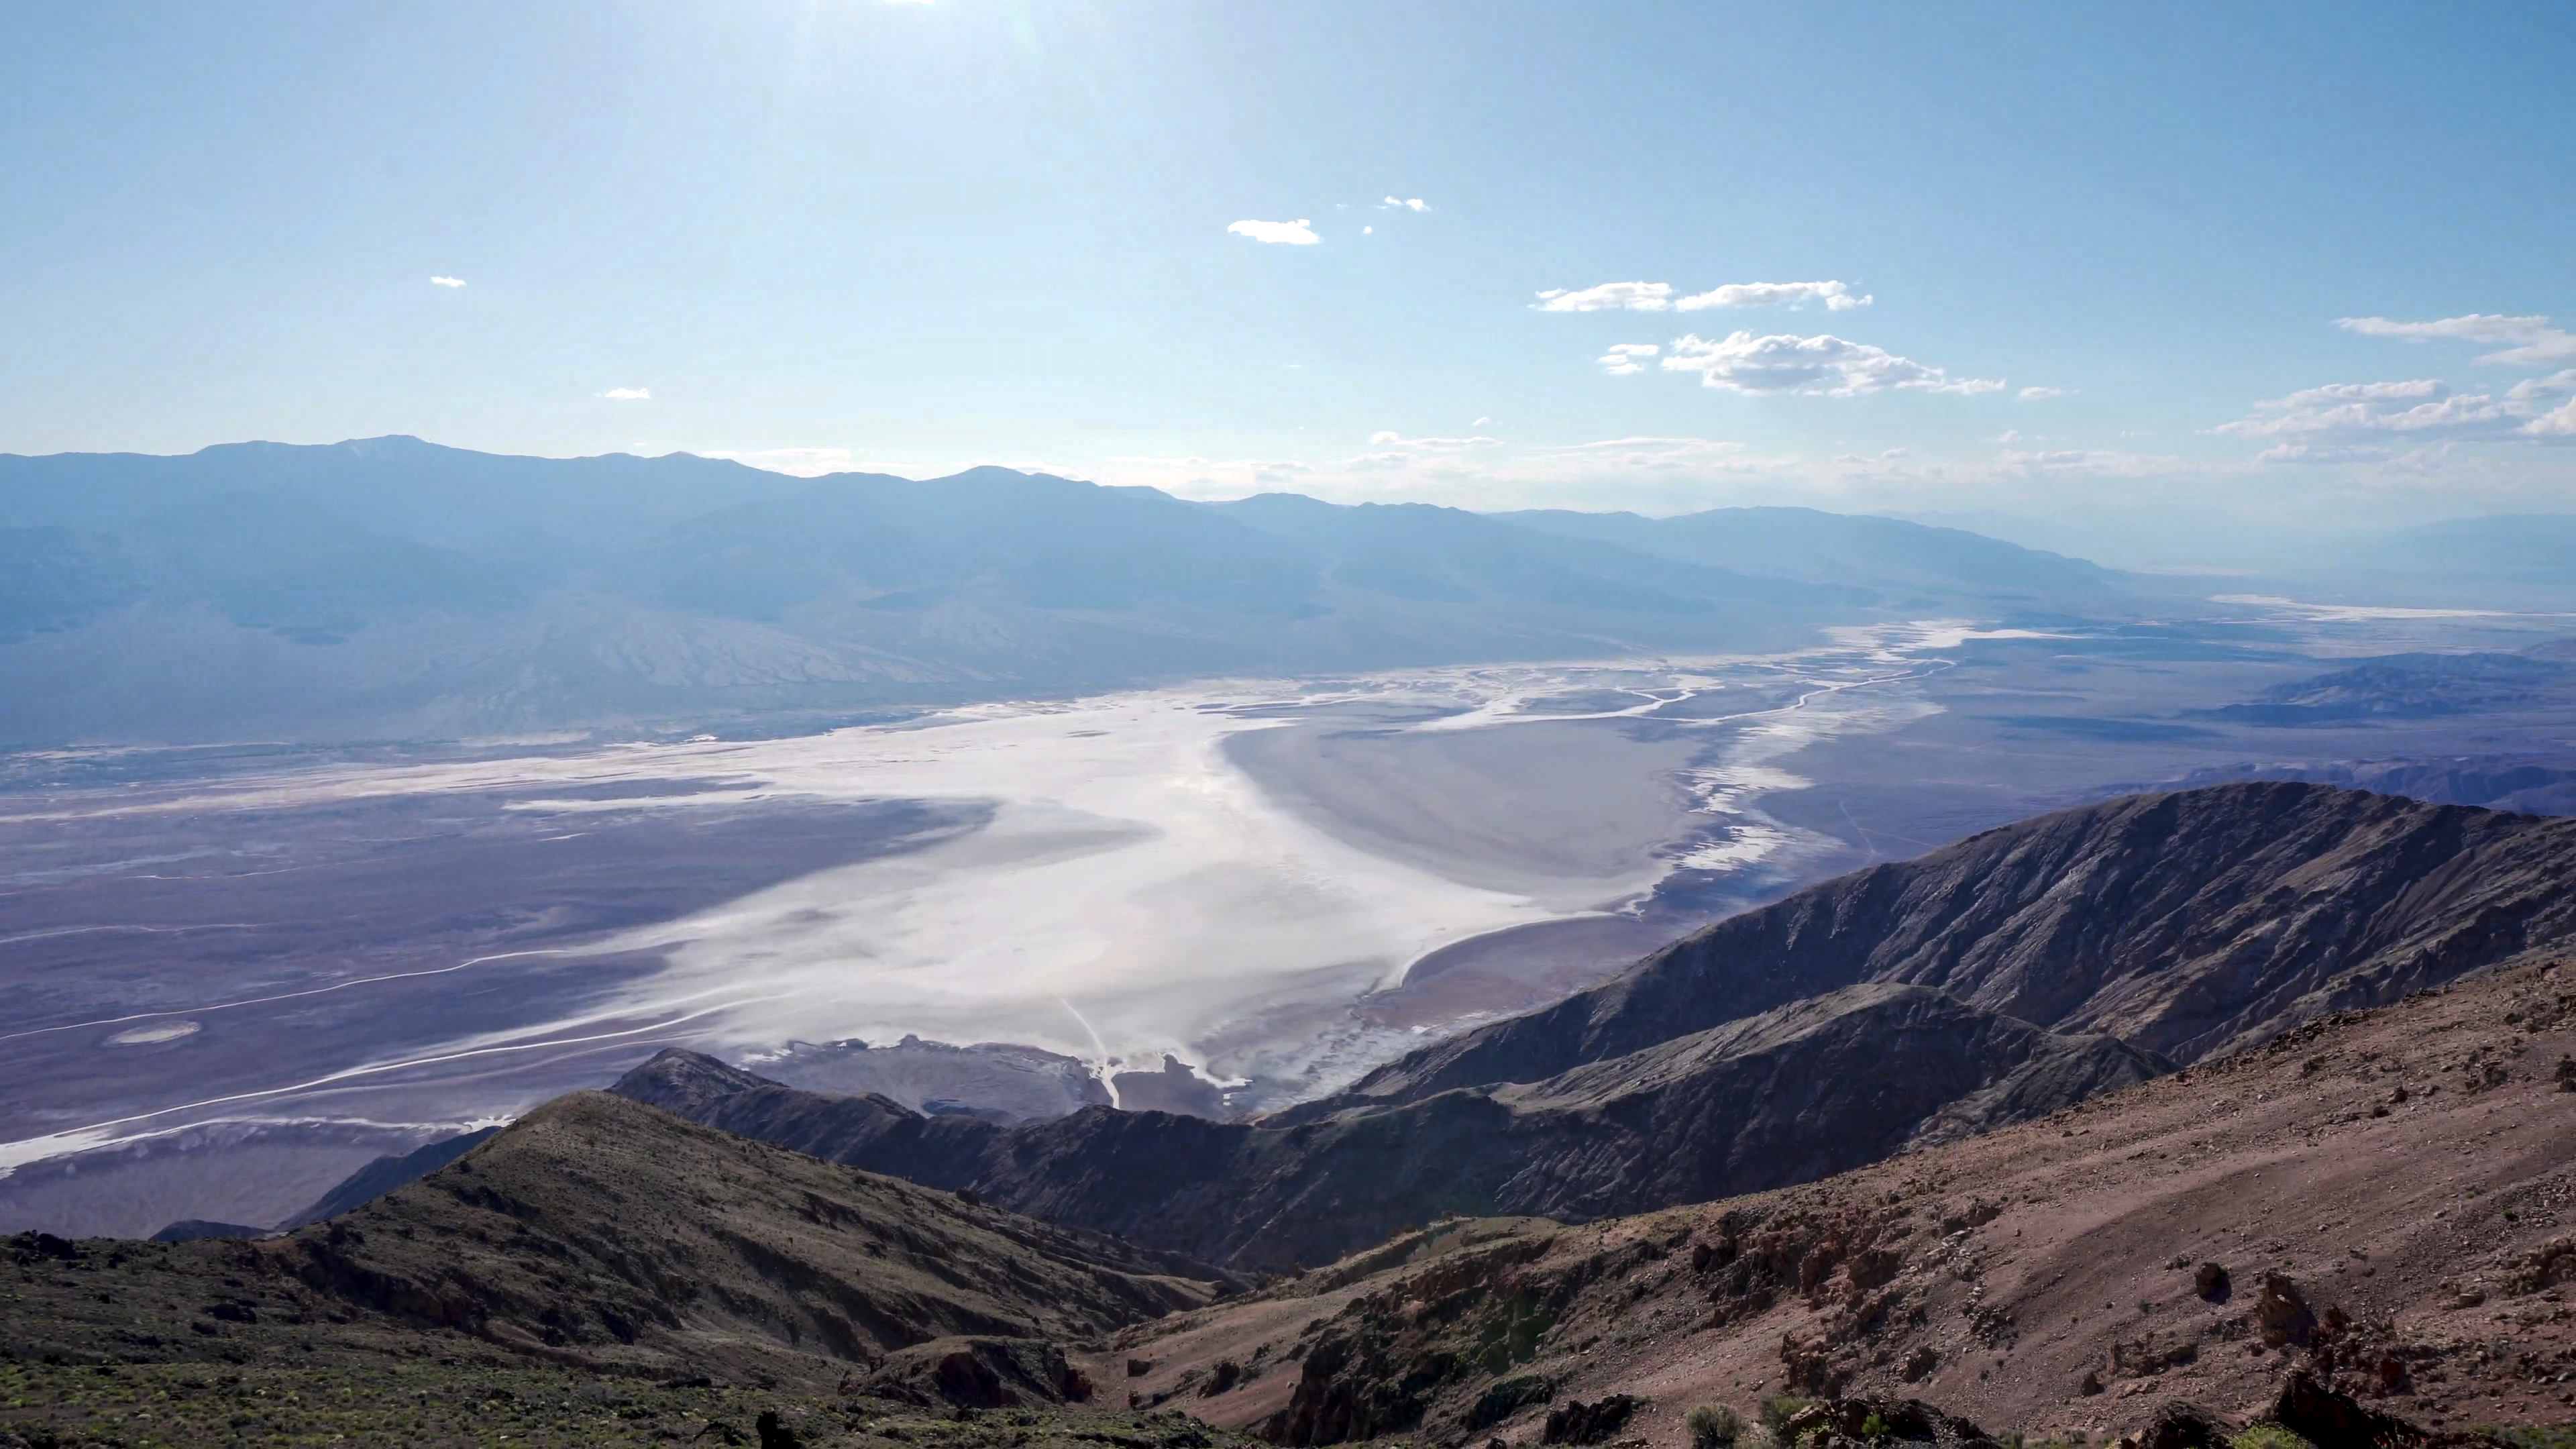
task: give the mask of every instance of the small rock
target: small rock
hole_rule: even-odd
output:
[[[2225,1267],[2215,1262],[2203,1262],[2195,1269],[2194,1290],[2199,1297],[2213,1302],[2224,1301],[2229,1295],[2231,1287],[2230,1275]]]

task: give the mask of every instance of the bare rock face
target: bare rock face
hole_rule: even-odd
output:
[[[942,1187],[968,1187],[1009,1210],[1118,1234],[1144,1244],[1265,1270],[1326,1262],[1444,1213],[1589,1219],[1804,1181],[1880,1159],[1923,1139],[1927,1123],[1955,1136],[2054,1109],[2104,1086],[2144,1081],[2166,1069],[2159,1059],[2100,1037],[2062,1037],[1921,986],[1874,982],[1802,1001],[1535,1083],[1504,1084],[1397,1104],[1359,1101],[1270,1123],[1220,1123],[1186,1115],[1096,1109],[1008,1129],[971,1119],[922,1117],[880,1097],[832,1098],[791,1090],[691,1053],[665,1051],[612,1090],[707,1123],[834,1160]]]
[[[2482,1449],[2486,1446],[2504,1449],[2505,1441],[2480,1432],[2440,1432],[2428,1430],[2397,1416],[2369,1409],[2349,1396],[2332,1390],[2302,1370],[2290,1373],[2265,1419],[2323,1449]]]
[[[1087,1401],[1093,1396],[1090,1381],[1069,1365],[1061,1346],[1043,1339],[962,1335],[937,1339],[890,1353],[862,1382],[860,1392],[931,1407],[999,1408]]]
[[[1859,981],[1900,981],[1935,986],[1975,1005],[2061,1032],[2102,1032],[2184,1063],[2256,1041],[2328,1011],[2383,1004],[2537,945],[2576,936],[2576,897],[2562,887],[2576,859],[2576,823],[2299,783],[2269,781],[2136,796],[2017,822],[1906,862],[1875,866],[1715,924],[1566,1003],[1422,1049],[1365,1077],[1348,1095],[1402,1100],[1478,1083],[1535,1080]]]
[[[1644,1402],[1631,1395],[1613,1394],[1592,1402],[1571,1400],[1551,1410],[1543,1422],[1541,1444],[1590,1445],[1600,1444],[1614,1438]]]
[[[2224,1449],[2234,1435],[2226,1423],[2198,1406],[2177,1400],[2164,1403],[2140,1433],[2120,1439],[2118,1449]]]
[[[2250,1327],[2266,1347],[2308,1346],[2318,1326],[2318,1321],[2295,1283],[2285,1275],[2266,1272],[2257,1296],[2249,1312]]]

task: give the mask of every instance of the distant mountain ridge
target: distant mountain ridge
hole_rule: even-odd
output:
[[[1417,504],[1341,506],[1278,493],[1219,504],[988,467],[923,482],[860,472],[806,480],[687,454],[556,459],[493,456],[393,436],[324,446],[236,443],[185,455],[0,455],[0,743],[458,737],[782,711],[832,712],[1246,672],[1295,673],[1502,660],[1794,646],[1822,627],[1939,606],[2036,608],[2117,596],[2117,574],[1954,530],[1796,510],[1728,510],[1657,522],[1628,515],[1483,515]]]

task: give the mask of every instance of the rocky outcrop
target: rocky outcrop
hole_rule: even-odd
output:
[[[1411,1103],[1360,1102],[1288,1123],[1220,1123],[1178,1115],[1093,1110],[1008,1130],[966,1119],[920,1117],[880,1098],[829,1098],[797,1092],[692,1054],[668,1051],[617,1084],[616,1092],[821,1157],[975,1192],[1013,1210],[1249,1268],[1322,1263],[1440,1215],[1542,1215],[1575,1221],[1808,1180],[1895,1153],[1938,1117],[1942,1132],[1966,1132],[2048,1111],[2101,1087],[2147,1079],[2167,1064],[2113,1041],[2058,1036],[1925,987],[1878,982],[1802,1001],[1535,1083],[1449,1092]]]
[[[1088,1378],[1070,1366],[1061,1347],[1047,1340],[1017,1337],[965,1336],[944,1338],[894,1351],[859,1384],[859,1392],[926,1407],[947,1406],[978,1409],[1088,1401],[1094,1393]]]

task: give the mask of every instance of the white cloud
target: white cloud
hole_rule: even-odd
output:
[[[2284,443],[2266,449],[2256,456],[2261,463],[2323,465],[2385,461],[2394,455],[2395,450],[2384,445],[2351,445]]]
[[[1409,438],[1393,430],[1381,430],[1372,434],[1368,442],[1374,447],[1393,447],[1420,451],[1453,452],[1466,449],[1500,446],[1503,440],[1489,436],[1477,435],[1462,437],[1431,437]]]
[[[2041,400],[2071,395],[2073,390],[2042,386],[2029,386],[2021,389],[2018,396],[2026,400]]]
[[[1762,336],[1741,330],[1718,340],[1689,335],[1675,341],[1660,365],[1667,371],[1700,373],[1704,386],[1752,394],[1796,394],[1850,397],[1894,388],[1967,395],[2001,390],[2002,380],[1951,378],[1945,370],[1898,356],[1876,346],[1825,335],[1806,337],[1785,334]]]
[[[1997,463],[2000,470],[2014,474],[2080,473],[2130,477],[2154,475],[2170,471],[2177,463],[2171,458],[2122,451],[2090,449],[2032,450],[2007,449],[1998,455]]]
[[[1657,344],[1615,344],[1598,360],[1608,373],[1615,376],[1633,375],[1643,371],[1645,361],[1659,355],[1663,349]]]
[[[468,284],[462,279],[450,276],[440,275],[433,275],[428,279],[431,284],[451,289],[464,287]]]
[[[1403,209],[1418,213],[1426,212],[1431,209],[1422,198],[1400,198],[1388,194],[1382,203],[1383,209]]]
[[[1875,298],[1869,295],[1853,295],[1840,280],[1777,283],[1756,282],[1723,285],[1710,291],[1681,298],[1674,307],[1684,311],[1757,306],[1780,305],[1798,306],[1813,301],[1822,301],[1829,311],[1843,311],[1871,305]]]
[[[2213,432],[2256,438],[2281,439],[2300,444],[2305,451],[2278,454],[2282,459],[2317,457],[2326,449],[2347,449],[2357,444],[2397,436],[2432,438],[2510,437],[2526,419],[2528,410],[2518,410],[2487,394],[2458,394],[2437,378],[2319,386],[2256,404],[2250,417],[2219,425]]]
[[[1825,281],[1730,284],[1675,300],[1670,283],[1637,281],[1605,283],[1579,290],[1556,289],[1540,293],[1539,310],[1555,312],[1700,310],[1773,305],[1795,306],[1821,300],[1829,310],[1842,311],[1870,305],[1875,298],[1865,295],[1854,296],[1842,281]]]
[[[1555,289],[1539,293],[1538,310],[1565,313],[1611,310],[1662,311],[1669,309],[1672,287],[1668,283],[1635,281],[1606,283],[1579,290]]]
[[[1300,219],[1293,221],[1238,220],[1225,229],[1231,234],[1240,235],[1265,244],[1311,245],[1320,243],[1320,237],[1313,231],[1309,219]]]
[[[1363,235],[1373,235],[1373,226],[1363,225]]]
[[[2541,366],[2576,361],[2576,334],[2553,326],[2547,316],[2510,316],[2498,314],[2474,314],[2420,322],[2401,322],[2379,317],[2339,318],[2337,325],[2361,335],[2399,338],[2415,342],[2451,340],[2502,348],[2477,358],[2482,363],[2513,366]]]
[[[2545,377],[2528,379],[2499,394],[2457,392],[2438,379],[2326,385],[2256,404],[2250,416],[2212,428],[2212,432],[2275,441],[2260,456],[2261,461],[2325,463],[2371,461],[2388,457],[2398,442],[2420,446],[2479,441],[2576,442],[2576,368]]]
[[[622,387],[610,389],[598,395],[603,399],[625,401],[649,400],[651,396],[649,388],[633,388]]]

